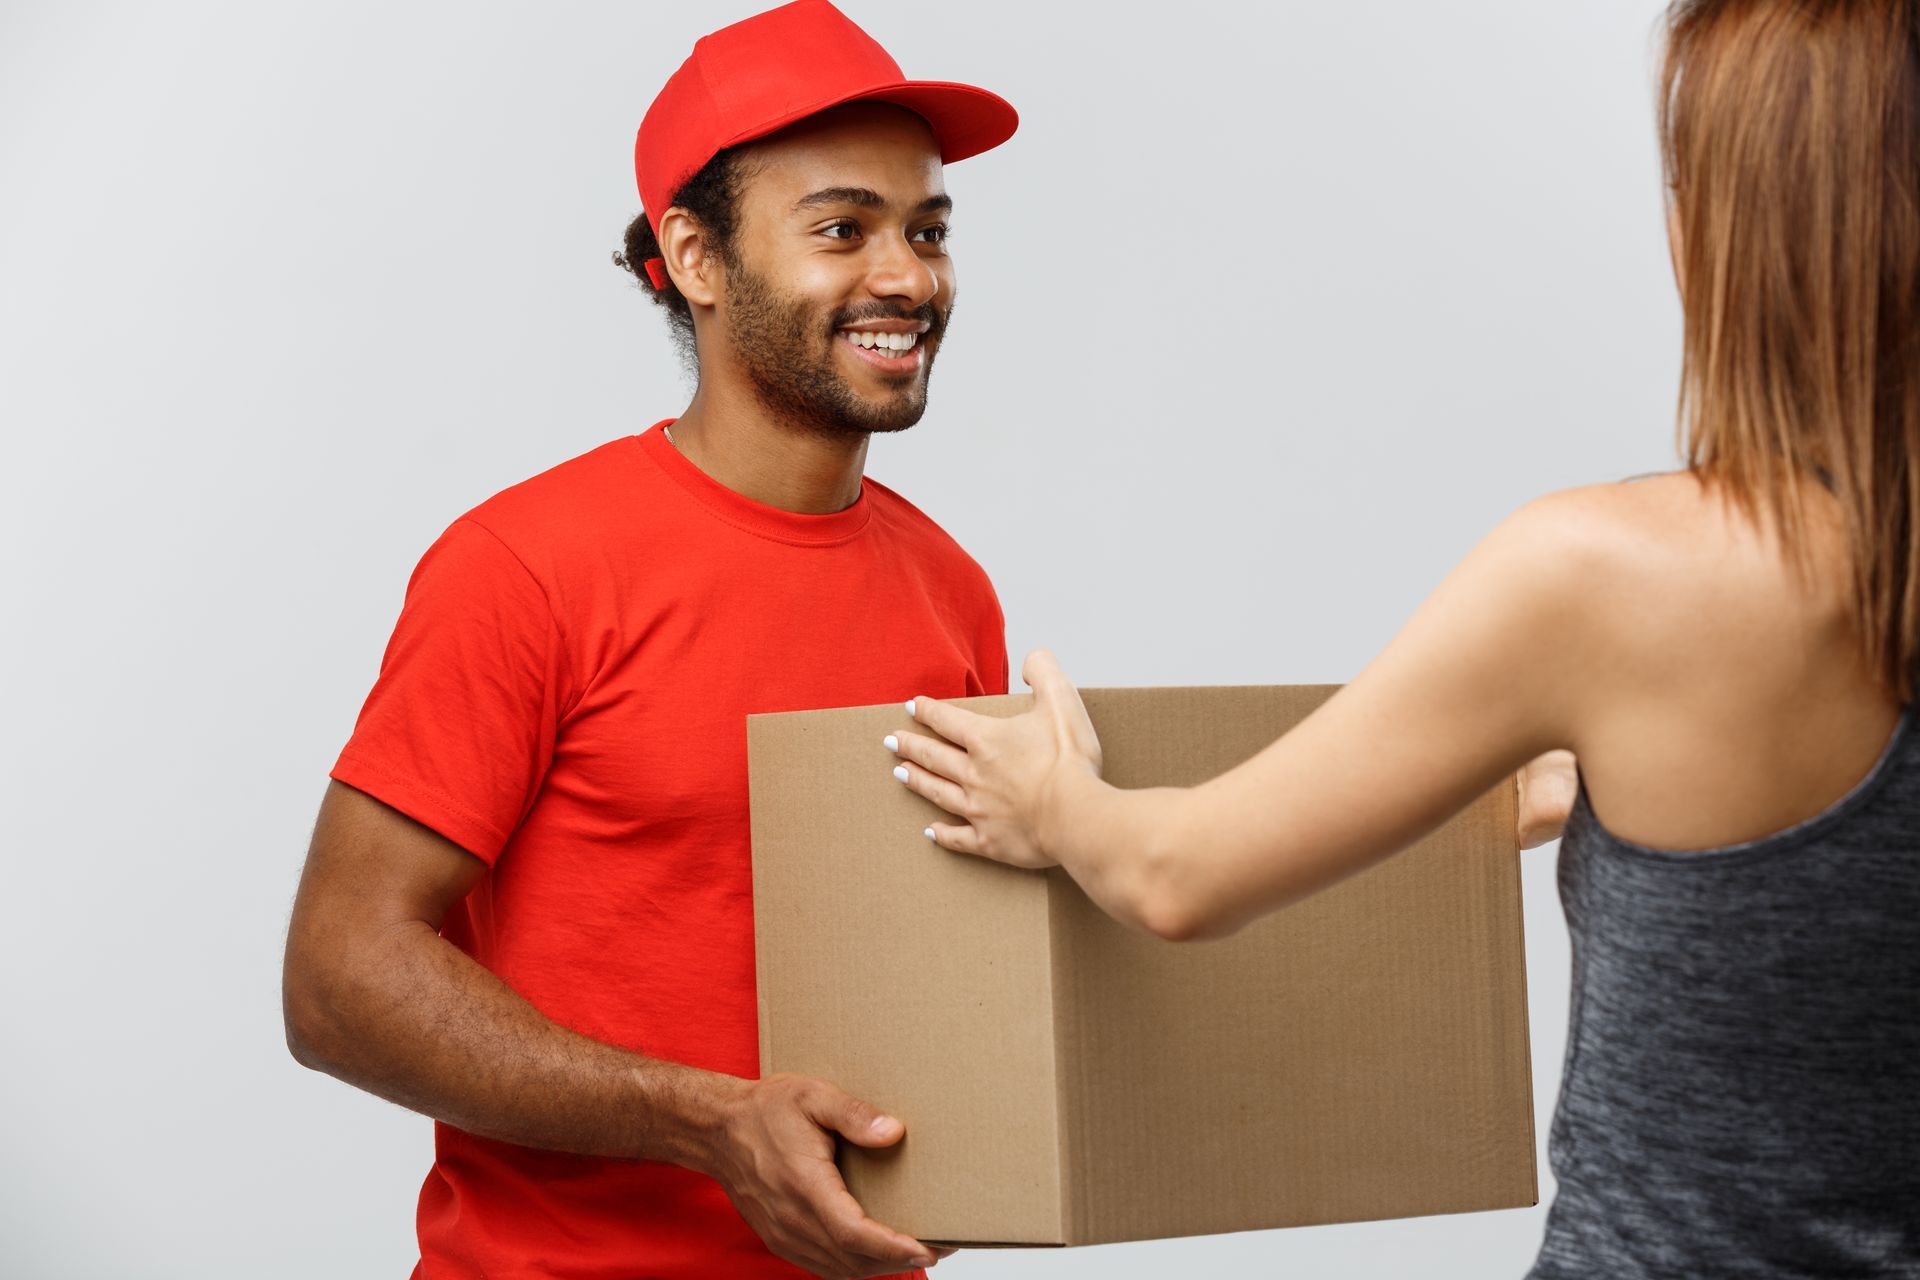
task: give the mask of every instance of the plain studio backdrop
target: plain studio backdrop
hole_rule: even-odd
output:
[[[0,1272],[19,1277],[404,1277],[412,1263],[414,1198],[431,1155],[429,1122],[294,1064],[283,1045],[278,970],[290,903],[326,774],[371,683],[414,560],[452,518],[505,485],[681,409],[690,390],[657,311],[608,260],[637,204],[631,137],[652,95],[701,34],[752,12],[742,4],[6,4],[0,7],[0,415],[5,428],[5,891],[0,893]],[[1024,120],[1008,146],[950,169],[960,302],[921,424],[873,446],[869,469],[947,527],[999,584],[1013,658],[1042,643],[1085,685],[1325,682],[1350,679],[1479,537],[1533,495],[1671,466],[1679,323],[1666,252],[1652,110],[1656,0],[1192,6],[980,2],[934,7],[844,2],[914,77],[970,80],[1007,95]],[[974,1252],[940,1265],[940,1276],[1518,1276],[1538,1247],[1543,1208],[1073,1250]],[[1524,855],[1537,1123],[1543,1152],[1565,1041],[1568,959],[1550,846]]]

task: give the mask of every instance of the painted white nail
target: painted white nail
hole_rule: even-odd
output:
[[[915,700],[908,700],[905,704],[905,709],[909,716],[915,716]]]
[[[893,772],[893,776],[900,782],[904,783],[908,782],[909,774],[905,765],[895,766]]]
[[[924,836],[929,840],[935,840],[935,833],[933,828],[929,827],[923,831]]]
[[[898,738],[894,735],[887,735],[883,740],[883,744],[888,751],[897,753],[898,749]]]

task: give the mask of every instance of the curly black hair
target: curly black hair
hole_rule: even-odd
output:
[[[724,263],[730,259],[737,227],[738,202],[746,172],[738,148],[719,151],[674,194],[671,204],[686,208],[706,231],[706,249]],[[612,263],[635,276],[642,290],[656,303],[665,308],[674,341],[690,368],[694,363],[694,326],[690,305],[669,278],[663,288],[655,289],[643,266],[648,259],[661,256],[656,236],[644,211],[626,227],[623,248],[612,253]]]

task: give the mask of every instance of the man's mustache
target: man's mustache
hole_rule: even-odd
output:
[[[866,309],[841,313],[832,320],[831,328],[835,331],[862,323],[883,320],[900,320],[927,324],[926,338],[938,338],[944,331],[952,308],[937,309],[929,303],[910,310],[897,308]]]

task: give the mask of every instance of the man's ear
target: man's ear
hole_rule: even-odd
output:
[[[657,237],[666,269],[681,295],[694,305],[711,307],[716,302],[721,284],[721,264],[709,250],[704,229],[688,210],[677,205],[668,209],[661,219]]]

